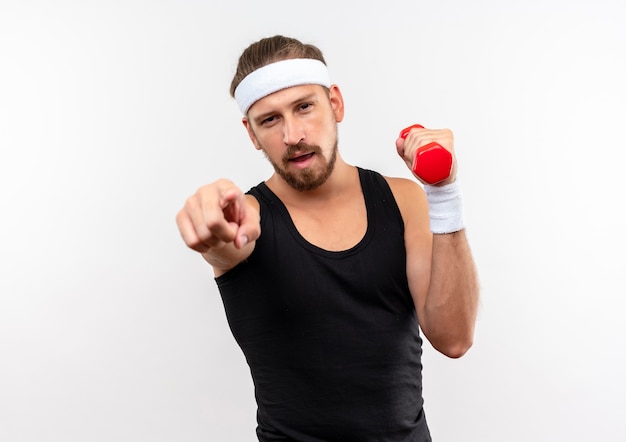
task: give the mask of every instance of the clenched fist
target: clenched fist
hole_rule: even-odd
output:
[[[396,148],[398,153],[403,159],[416,178],[424,184],[433,184],[435,183],[426,181],[423,177],[416,173],[416,156],[421,148],[435,142],[451,154],[452,163],[450,166],[449,157],[446,153],[450,167],[449,175],[445,179],[436,183],[438,185],[444,185],[453,182],[456,176],[456,162],[454,154],[454,141],[452,132],[447,129],[443,129],[437,130],[424,128],[418,125],[415,125],[410,128],[403,130],[396,141]]]

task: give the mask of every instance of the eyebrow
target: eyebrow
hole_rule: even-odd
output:
[[[292,107],[300,103],[313,100],[317,93],[313,92],[314,93],[309,93],[299,97],[292,101],[292,102],[288,105]],[[261,114],[254,118],[255,123],[260,124],[264,120],[269,117],[277,113],[274,109],[269,111]]]

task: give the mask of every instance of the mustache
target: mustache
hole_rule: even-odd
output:
[[[289,145],[283,156],[283,160],[287,161],[294,155],[299,152],[304,154],[313,152],[316,153],[320,153],[321,149],[319,145],[308,144],[304,142],[300,142],[295,145]]]

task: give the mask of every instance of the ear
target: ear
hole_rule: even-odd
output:
[[[332,108],[337,122],[341,122],[344,117],[344,103],[342,95],[338,85],[332,84],[329,89],[329,97]]]
[[[250,123],[247,118],[248,117],[244,117],[243,119],[242,117],[242,122],[248,133],[248,135],[253,144],[257,150],[262,150],[262,149],[258,142]]]

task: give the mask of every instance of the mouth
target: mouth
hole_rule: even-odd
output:
[[[298,163],[304,162],[311,158],[315,153],[314,152],[310,152],[305,154],[294,157],[289,159],[289,162]]]

